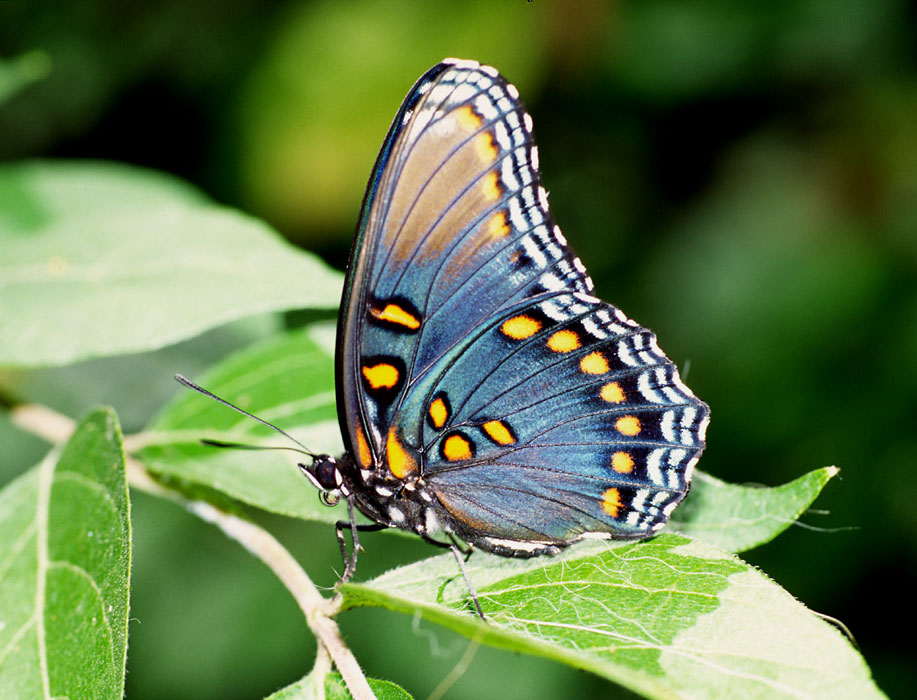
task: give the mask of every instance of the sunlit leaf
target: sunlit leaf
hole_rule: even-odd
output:
[[[664,534],[654,539],[635,543],[588,543],[572,547],[557,557],[519,561],[475,553],[466,566],[488,620],[482,624],[470,610],[468,591],[451,555],[443,555],[392,571],[366,583],[344,585],[344,606],[374,605],[406,612],[415,612],[486,644],[542,656],[596,673],[649,698],[882,698],[860,656],[838,630],[814,615],[768,578],[736,557],[682,536]]]
[[[128,594],[131,556],[129,506],[120,431],[116,416],[108,409],[98,409],[83,420],[59,456],[54,452],[41,464],[0,491],[0,696],[14,698],[122,698],[127,638]]]
[[[206,397],[176,385],[177,396],[169,403],[139,439],[143,445],[137,456],[158,476],[173,478],[189,486],[212,490],[231,498],[272,512],[331,523],[342,518],[340,508],[329,508],[320,503],[313,485],[301,474],[297,464],[310,458],[297,452],[220,449],[200,444],[201,439],[292,447],[297,446],[272,430]],[[279,336],[237,353],[204,376],[191,378],[207,389],[287,431],[313,451],[339,454],[342,449],[335,408],[333,356],[328,346],[315,340],[321,326]]]
[[[157,348],[197,334],[206,329],[258,312],[309,307],[333,308],[338,304],[341,277],[314,257],[290,246],[260,221],[212,202],[192,187],[163,174],[112,163],[85,161],[50,161],[0,165],[0,299],[0,366],[35,366],[65,364],[82,359]]]
[[[704,473],[697,473],[693,480],[690,494],[683,504],[673,513],[668,528],[714,545],[726,551],[741,552],[768,542],[792,525],[812,503],[827,483],[839,471],[834,467],[826,467],[809,473],[779,487],[746,486],[730,484]]]

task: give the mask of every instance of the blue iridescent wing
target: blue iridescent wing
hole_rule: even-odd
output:
[[[495,70],[469,61],[446,61],[429,70],[409,93],[389,132],[370,181],[351,258],[338,337],[338,387],[360,387],[345,407],[342,428],[358,454],[383,453],[395,413],[413,384],[458,341],[500,309],[529,295],[532,281],[547,273],[553,274],[557,284],[564,285],[579,263],[571,253],[547,264],[545,250],[557,250],[554,222],[546,217],[545,193],[538,180],[537,151],[532,140],[531,122],[514,89]],[[587,291],[588,280],[578,274],[574,281]]]
[[[679,379],[675,367],[656,346],[655,336],[591,294],[593,285],[551,217],[540,179],[531,123],[514,89],[492,69],[470,62],[446,62],[431,69],[411,90],[389,133],[371,179],[352,256],[339,329],[338,362],[339,395],[344,395],[342,427],[360,468],[389,478],[424,500],[423,520],[428,531],[440,525],[492,551],[525,555],[588,536],[640,537],[659,529],[687,491],[691,470],[702,449],[708,410]]]
[[[422,431],[425,482],[453,521],[450,526],[465,539],[497,552],[523,554],[540,550],[538,544],[563,545],[589,535],[625,538],[645,537],[662,527],[688,491],[692,470],[703,449],[708,410],[679,379],[677,370],[657,346],[655,336],[606,303],[575,292],[558,292],[535,297],[497,316],[445,360],[403,408],[406,415],[423,410],[426,417]]]

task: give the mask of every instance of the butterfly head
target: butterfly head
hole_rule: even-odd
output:
[[[342,473],[342,460],[327,454],[312,455],[312,463],[308,465],[300,462],[299,466],[303,473],[320,492],[322,500],[326,505],[333,506],[339,501],[341,497],[349,495],[349,490],[345,485]]]

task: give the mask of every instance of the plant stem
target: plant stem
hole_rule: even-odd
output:
[[[206,521],[212,522],[261,560],[275,573],[293,595],[304,614],[308,625],[327,651],[355,699],[359,700],[375,698],[355,658],[342,639],[339,628],[332,617],[339,609],[338,599],[328,600],[322,597],[313,583],[285,547],[265,530],[250,522],[224,512],[202,501],[188,503],[188,509]]]

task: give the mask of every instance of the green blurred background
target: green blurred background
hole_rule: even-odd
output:
[[[520,90],[534,118],[544,177],[556,218],[591,272],[599,294],[654,330],[713,414],[702,469],[729,481],[777,484],[829,463],[843,470],[803,521],[773,543],[745,556],[807,605],[848,624],[882,688],[894,698],[912,692],[915,645],[903,618],[912,605],[917,563],[917,273],[917,9],[905,0],[634,1],[288,2],[160,0],[141,4],[93,1],[62,4],[0,2],[0,91],[10,66],[35,79],[0,106],[0,160],[45,157],[114,159],[175,173],[224,202],[263,217],[293,241],[343,268],[370,167],[399,102],[421,72],[445,56],[477,59],[498,67]],[[315,647],[285,589],[241,549],[172,505],[134,494],[135,554],[127,698],[254,698],[291,682],[308,670]],[[271,326],[263,320],[231,326],[165,351],[7,377],[22,398],[44,401],[75,416],[98,401],[117,406],[127,431],[136,431],[173,391],[172,371],[193,374]],[[423,699],[459,661],[469,642],[419,620],[370,610],[347,612],[340,623],[369,675],[393,679]],[[482,649],[447,698],[630,697],[600,680],[538,660]],[[319,582],[331,586],[340,559],[329,529],[269,519]],[[359,577],[432,552],[420,541],[368,534]],[[39,460],[45,446],[1,421],[0,440],[14,451],[0,469],[2,482]]]

